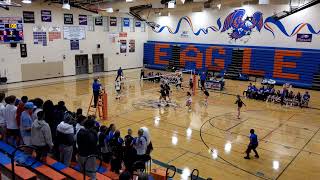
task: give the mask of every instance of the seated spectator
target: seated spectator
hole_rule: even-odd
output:
[[[302,99],[300,92],[298,92],[295,97],[295,104],[299,106],[300,108],[301,106],[301,97]]]
[[[5,98],[5,94],[1,92],[0,93],[0,137],[1,135],[0,139],[3,140],[5,136],[5,131],[6,127],[5,120],[3,116],[3,111],[5,108],[5,104],[4,100]]]
[[[24,146],[25,145],[31,145],[31,129],[33,121],[32,118],[33,113],[32,113],[35,107],[33,103],[32,102],[28,102],[26,103],[25,104],[25,109],[21,114],[21,120],[20,131]]]
[[[309,99],[310,101],[310,96],[308,92],[309,91],[306,91],[302,98],[302,104],[303,106],[308,107]]]
[[[81,172],[83,171],[84,167],[84,163],[89,155],[93,155],[93,154],[97,153],[97,146],[98,140],[97,133],[95,130],[95,122],[92,120],[89,120],[85,121],[84,126],[85,128],[80,130],[77,135],[77,142],[79,154],[78,160],[81,168]],[[96,179],[96,159],[97,158],[93,157],[89,159],[88,159],[86,163],[85,170],[86,168],[86,175],[87,175],[92,179]]]
[[[131,180],[132,178],[131,177],[131,173],[127,171],[125,171],[121,173],[119,177],[119,180]]]
[[[245,91],[243,91],[243,96],[249,97],[250,94],[252,89],[252,83],[250,83]]]
[[[56,139],[58,144],[60,156],[60,162],[61,162],[67,166],[69,166],[71,161],[73,151],[74,137],[75,131],[73,126],[74,122],[72,115],[68,113],[66,113],[64,121],[61,122],[57,127],[57,135]]]
[[[14,105],[16,100],[16,97],[14,96],[9,96],[5,98],[6,106],[4,110],[3,108],[2,115],[5,121],[6,127],[6,142],[14,146],[16,146],[20,145],[20,131],[18,125],[17,126],[16,115],[17,107]]]
[[[33,122],[31,130],[31,144],[36,147],[37,147],[36,155],[36,159],[39,161],[41,161],[45,162],[47,154],[53,146],[51,131],[49,125],[44,119],[45,116],[44,111],[39,111],[37,114],[38,118]]]

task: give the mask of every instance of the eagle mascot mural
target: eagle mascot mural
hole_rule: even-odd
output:
[[[246,15],[246,10],[244,9],[237,9],[226,17],[223,27],[221,31],[221,32],[225,32],[229,30],[228,34],[231,40],[242,40],[246,42],[248,41],[252,32],[255,28],[260,32],[263,26],[263,17],[261,12],[255,12],[251,17]]]

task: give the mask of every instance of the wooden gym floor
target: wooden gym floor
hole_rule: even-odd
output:
[[[133,129],[135,135],[139,127],[145,126],[149,128],[154,146],[152,157],[158,161],[153,167],[162,166],[168,164],[173,165],[183,171],[176,175],[174,179],[182,179],[194,169],[199,169],[201,178],[226,179],[230,180],[241,179],[279,179],[283,180],[304,179],[316,180],[320,178],[320,91],[310,91],[311,97],[310,108],[302,109],[295,107],[282,107],[276,104],[253,100],[243,99],[247,106],[243,110],[240,121],[236,117],[235,94],[241,94],[249,82],[226,80],[226,89],[222,92],[210,92],[209,105],[207,109],[203,104],[203,96],[198,90],[193,98],[193,112],[188,112],[185,106],[186,92],[173,88],[172,100],[181,107],[157,108],[146,107],[143,103],[150,101],[156,101],[159,97],[159,84],[148,82],[140,83],[138,79],[140,70],[129,70],[124,72],[129,82],[127,82],[120,101],[115,100],[114,84],[115,74],[100,74],[101,82],[107,87],[108,95],[108,105],[109,119],[102,124],[114,123],[120,128],[123,137],[129,127]],[[91,84],[93,80],[93,75],[88,75],[13,84],[0,87],[9,95],[13,94],[19,97],[26,95],[32,98],[39,97],[53,100],[55,104],[60,100],[64,100],[71,111],[81,106],[86,113],[91,95]],[[251,160],[243,159],[248,142],[249,131],[251,127],[255,129],[259,139],[259,146],[257,150],[260,154],[260,159],[255,159],[252,151]],[[208,147],[216,152],[218,156],[209,152]],[[293,89],[302,93],[306,90],[298,89]]]

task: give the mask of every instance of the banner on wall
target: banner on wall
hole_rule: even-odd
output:
[[[23,11],[23,22],[26,23],[35,23],[35,19],[34,12],[32,11]]]
[[[33,32],[45,32],[46,31],[46,27],[43,25],[34,25],[32,28]]]
[[[55,39],[61,39],[61,28],[59,27],[51,26],[53,27],[49,27],[49,33],[48,31],[49,41],[57,40]]]
[[[135,40],[130,40],[129,43],[129,52],[135,52]]]
[[[141,21],[136,21],[135,23],[135,27],[141,27]]]
[[[103,17],[101,16],[97,16],[99,17],[95,17],[95,25],[98,26],[102,26],[103,24]]]
[[[79,40],[70,40],[70,49],[73,50],[79,50],[80,49],[79,46]]]
[[[64,24],[72,25],[73,23],[73,14],[64,14]]]
[[[116,33],[111,33],[109,34],[108,35],[109,39],[111,43],[115,43],[116,42],[116,38],[120,35]]]
[[[123,18],[123,27],[130,27],[130,19],[128,18]]]
[[[88,24],[88,20],[87,15],[79,15],[79,25],[87,25]]]
[[[125,40],[120,40],[120,53],[126,53],[127,51],[127,41]]]
[[[82,40],[86,38],[86,31],[85,27],[81,26],[64,26],[63,29],[63,33],[64,39],[71,40]]]
[[[43,46],[47,46],[47,36],[46,32],[33,32],[33,40],[34,44],[42,44]]]
[[[117,17],[110,17],[110,26],[117,26]]]
[[[120,32],[119,35],[119,37],[127,37],[127,32]]]
[[[52,22],[52,15],[50,10],[41,10],[41,18],[42,22]]]
[[[299,42],[312,42],[312,34],[297,34],[297,38],[296,41]]]

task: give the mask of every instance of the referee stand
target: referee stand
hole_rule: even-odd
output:
[[[97,116],[98,113],[100,120],[107,120],[108,109],[106,108],[108,107],[107,102],[107,94],[104,88],[100,92],[98,100],[97,106],[98,107],[94,108],[94,96],[92,95],[88,109],[87,114],[88,115],[93,115]]]

